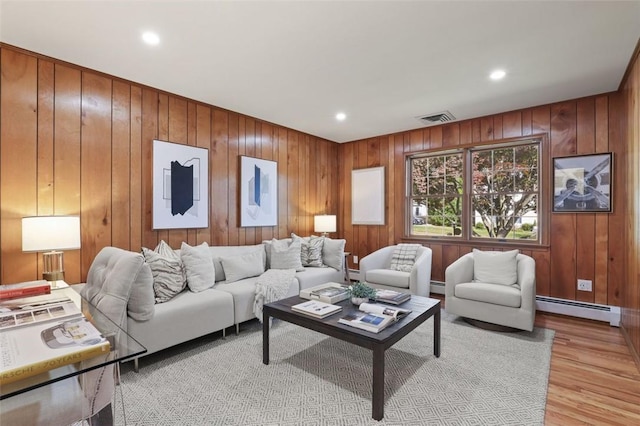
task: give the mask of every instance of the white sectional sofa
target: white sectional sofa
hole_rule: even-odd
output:
[[[157,271],[152,272],[152,267],[143,254],[112,247],[104,247],[95,258],[88,273],[87,283],[80,292],[90,303],[99,309],[147,349],[146,355],[204,335],[222,330],[224,337],[226,328],[235,325],[238,334],[240,323],[255,318],[254,303],[256,296],[256,285],[261,275],[246,277],[230,282],[224,268],[235,277],[242,276],[242,270],[238,271],[238,265],[254,270],[257,264],[250,259],[260,259],[265,271],[270,269],[270,259],[271,241],[262,244],[245,246],[208,246],[209,260],[213,267],[215,278],[205,289],[195,292],[186,287],[163,303],[156,303],[159,296]],[[323,251],[323,257],[333,266],[298,266],[294,276],[284,297],[295,295],[302,289],[328,282],[342,282],[344,278],[344,240],[327,240],[325,245],[332,248]],[[177,259],[182,258],[185,247],[183,243],[182,250],[173,250]],[[291,239],[278,240],[289,245],[295,251]],[[190,278],[186,267],[186,280]],[[139,362],[135,358],[136,370]],[[249,275],[257,273],[249,271]]]

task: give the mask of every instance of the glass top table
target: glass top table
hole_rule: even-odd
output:
[[[85,317],[110,341],[110,353],[106,356],[102,355],[73,364],[67,365],[11,383],[0,386],[0,400],[13,397],[41,387],[47,386],[66,379],[100,368],[136,357],[146,352],[146,348],[130,336],[115,323],[105,315],[83,298],[71,287],[55,290],[56,294],[65,295],[74,301],[80,308]]]

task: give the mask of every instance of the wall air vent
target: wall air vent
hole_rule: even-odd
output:
[[[457,119],[448,111],[416,117],[419,120],[424,124],[429,125],[433,125],[445,123]]]

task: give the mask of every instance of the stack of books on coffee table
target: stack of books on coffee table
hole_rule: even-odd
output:
[[[384,303],[395,304],[393,305],[398,305],[407,301],[411,299],[411,293],[406,293],[390,290],[383,289],[379,289],[375,292],[377,293],[376,297],[376,301]]]

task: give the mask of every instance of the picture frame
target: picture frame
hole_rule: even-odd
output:
[[[352,170],[352,224],[357,225],[385,225],[385,170],[384,166],[369,168]]]
[[[276,161],[267,160],[245,156],[240,156],[240,227],[254,227],[277,226],[278,214],[278,174]]]
[[[164,229],[207,228],[209,220],[208,185],[208,149],[157,140],[153,140],[153,197],[152,230]]]
[[[613,153],[608,153],[575,156],[559,157],[553,159],[553,212],[568,212],[572,213],[583,212],[612,212],[613,173]]]

